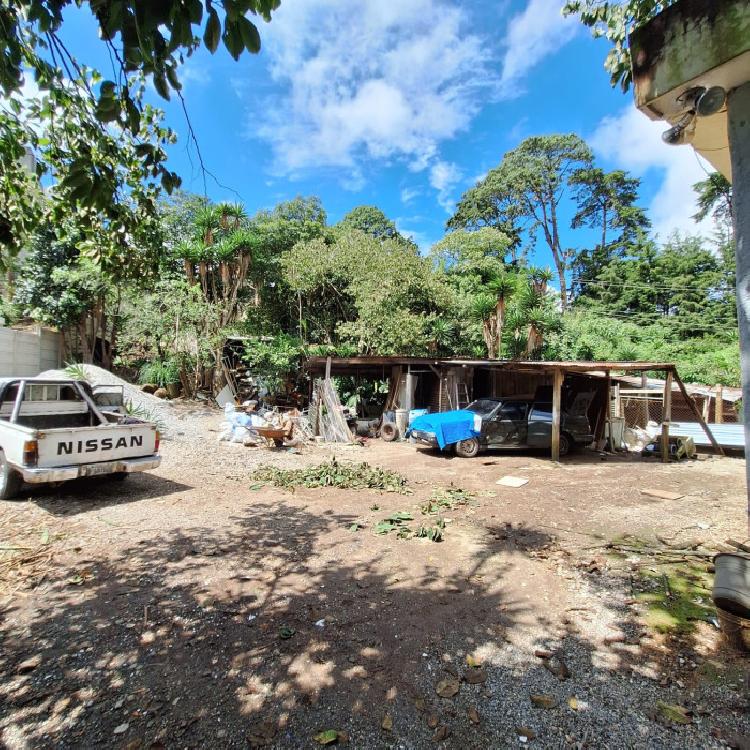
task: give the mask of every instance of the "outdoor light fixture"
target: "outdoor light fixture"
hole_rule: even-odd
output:
[[[662,139],[666,144],[673,145],[679,145],[685,142],[686,135],[686,131],[690,125],[695,121],[695,112],[691,110],[682,115],[679,121],[666,131],[662,133]]]
[[[695,101],[695,109],[698,116],[709,116],[718,112],[724,107],[726,100],[726,92],[724,88],[720,86],[713,86],[701,92]]]
[[[662,140],[669,145],[679,145],[685,142],[689,133],[689,128],[695,124],[696,117],[706,117],[717,113],[724,107],[726,100],[726,90],[720,86],[713,86],[709,88],[698,86],[687,89],[676,100],[684,107],[678,120],[666,131],[662,135]]]

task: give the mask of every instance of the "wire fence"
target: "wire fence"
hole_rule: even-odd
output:
[[[622,395],[621,400],[621,408],[627,427],[645,427],[649,421],[661,423],[663,418],[663,406],[662,393],[651,393]],[[695,413],[680,395],[673,394],[671,409],[671,422],[696,422]],[[692,397],[699,411],[707,422],[715,422],[715,410],[714,399],[697,395]],[[736,409],[725,402],[723,410],[723,423],[736,423],[740,421]]]

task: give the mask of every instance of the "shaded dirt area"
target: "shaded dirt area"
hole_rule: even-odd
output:
[[[213,433],[200,442],[186,439],[165,442],[162,468],[119,484],[102,480],[33,490],[24,501],[0,504],[1,543],[22,548],[1,570],[0,737],[6,747],[315,747],[314,735],[330,728],[352,747],[520,747],[723,747],[750,733],[747,658],[721,645],[717,629],[703,618],[662,634],[647,625],[646,606],[635,594],[642,568],[659,570],[660,561],[636,553],[612,554],[605,542],[627,533],[649,544],[701,545],[700,550],[746,534],[742,462],[718,458],[669,466],[647,460],[580,454],[557,466],[540,456],[487,454],[471,461],[424,453],[407,444],[372,444],[335,450],[338,460],[365,461],[406,474],[414,494],[400,495],[367,490],[258,488],[249,475],[262,462],[292,468],[328,460],[333,452],[328,446],[273,452],[217,444]],[[466,501],[440,510],[446,522],[443,542],[373,533],[375,523],[400,510],[413,516],[412,529],[436,519],[422,514],[423,506],[453,485],[472,493]],[[530,483],[516,490],[495,484],[503,474],[527,477]],[[644,487],[684,494],[669,502],[641,494]],[[659,707],[659,702],[684,708],[684,724]],[[203,429],[216,429],[207,415]]]

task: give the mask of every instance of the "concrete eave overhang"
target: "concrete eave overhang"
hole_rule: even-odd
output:
[[[630,35],[630,41],[636,106],[653,120],[663,120],[669,123],[677,122],[686,107],[679,97],[691,88],[721,86],[728,92],[750,80],[750,3],[746,0],[680,0]],[[694,131],[690,128],[688,141],[712,166],[731,180],[731,170],[727,128],[726,107],[712,116],[696,118]]]

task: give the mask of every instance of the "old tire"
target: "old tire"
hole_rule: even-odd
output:
[[[20,474],[13,470],[5,458],[4,453],[0,450],[0,499],[5,500],[12,499],[17,496],[23,483],[23,480]]]
[[[458,442],[455,446],[455,452],[457,456],[465,458],[472,458],[478,455],[480,446],[477,438],[470,438]]]
[[[398,437],[398,429],[395,423],[385,422],[382,426],[380,431],[380,435],[382,439],[386,442],[391,442],[395,441]]]

